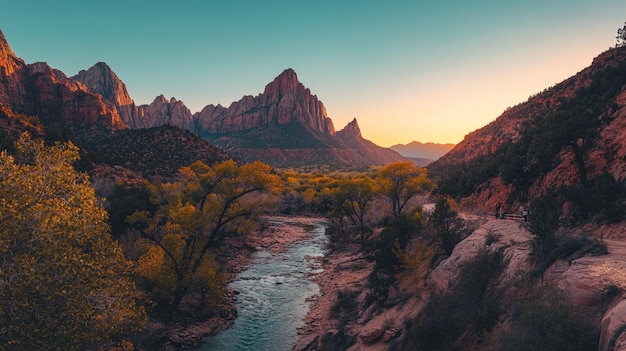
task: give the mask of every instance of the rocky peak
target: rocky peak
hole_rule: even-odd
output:
[[[327,135],[334,135],[335,131],[331,120],[327,116],[325,107],[319,99],[300,83],[294,70],[288,68],[266,86],[264,92],[255,97],[251,96],[244,96],[241,100],[234,102],[226,109],[220,106],[207,106],[199,113],[194,116],[196,125],[201,133],[216,134],[236,132],[259,127],[270,124],[276,124],[280,125],[295,122]]]
[[[351,122],[350,122],[340,131],[337,133],[344,137],[349,136],[357,138],[362,138],[361,132],[357,121],[355,117]]]
[[[265,88],[264,94],[278,94],[278,96],[282,96],[293,93],[297,93],[299,87],[305,88],[299,81],[296,72],[290,68],[285,70],[270,83]]]
[[[72,78],[86,85],[90,92],[98,94],[116,106],[122,120],[132,128],[145,128],[151,125],[145,118],[143,110],[137,107],[129,94],[125,85],[112,69],[105,62],[99,62],[87,70],[82,70]]]
[[[86,86],[76,80],[70,79],[60,71],[52,68],[46,63],[42,62],[26,65],[23,60],[17,57],[10,47],[4,35],[0,31],[0,102],[15,112],[39,117],[42,122],[51,122],[70,126],[85,125],[95,125],[107,128],[117,129],[126,127],[114,105],[104,100],[100,95],[89,92]]]
[[[105,62],[99,62],[87,70],[82,70],[72,78],[81,82],[87,86],[91,92],[102,95],[105,99],[112,102],[118,106],[122,106],[129,105],[134,103],[127,90],[125,85]]]
[[[171,125],[190,130],[195,129],[191,112],[182,101],[179,101],[173,97],[168,100],[165,96],[160,95],[149,105],[144,105],[140,106],[143,112],[149,127],[167,125]]]
[[[24,61],[16,56],[11,48],[1,29],[0,31],[0,69],[4,69],[4,72],[0,71],[2,73],[5,75],[11,75],[17,70],[25,65]]]

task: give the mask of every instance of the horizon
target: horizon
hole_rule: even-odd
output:
[[[101,61],[107,63],[123,82],[137,105],[149,104],[159,95],[183,101],[193,114],[209,104],[228,106],[246,95],[256,96],[286,68],[294,69],[300,82],[321,100],[338,131],[356,117],[364,138],[384,147],[414,142],[457,145],[467,134],[488,124],[509,108],[570,77],[591,64],[594,57],[615,46],[617,29],[625,24],[626,4],[611,0],[593,2],[556,0],[548,2],[533,1],[517,4],[504,4],[487,1],[470,4],[458,1],[429,5],[404,0],[393,5],[367,1],[354,5],[324,1],[315,4],[241,1],[227,2],[191,2],[186,6],[172,7],[166,3],[142,0],[130,3],[115,0],[105,6],[69,0],[60,4],[38,1],[12,3],[12,10],[0,13],[0,26],[16,55],[29,63],[43,61],[71,77]]]

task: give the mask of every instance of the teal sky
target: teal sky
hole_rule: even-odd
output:
[[[356,116],[365,138],[383,146],[413,141],[458,143],[468,133],[485,125],[497,117],[507,108],[573,75],[590,64],[593,58],[615,44],[617,31],[626,22],[626,0],[426,1],[347,1],[207,0],[203,1],[113,0],[98,2],[86,0],[0,0],[0,26],[16,54],[29,63],[44,61],[71,76],[99,61],[105,61],[125,83],[136,104],[148,104],[159,94],[180,99],[195,113],[208,104],[228,105],[246,95],[256,95],[285,68],[293,68],[304,85],[323,102],[338,131]]]

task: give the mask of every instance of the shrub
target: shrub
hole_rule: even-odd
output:
[[[378,238],[369,242],[368,249],[373,251],[373,257],[375,261],[374,269],[368,277],[368,285],[370,289],[367,300],[368,303],[376,302],[384,302],[387,298],[389,294],[389,290],[397,284],[396,274],[401,267],[403,263],[398,256],[398,250],[403,250],[407,245],[411,237],[417,233],[421,228],[422,224],[419,218],[413,215],[400,214],[398,218],[391,221],[380,234]]]
[[[490,350],[497,351],[547,350],[554,351],[589,351],[597,349],[598,341],[598,333],[597,328],[590,316],[575,309],[571,304],[568,296],[563,292],[554,288],[547,288],[535,293],[530,299],[517,306],[518,312],[513,317],[510,324],[510,328],[496,332],[490,343]]]
[[[330,310],[342,320],[353,318],[358,314],[356,312],[357,308],[357,303],[356,299],[359,295],[359,291],[352,291],[347,289],[337,291],[337,300]]]
[[[501,313],[501,300],[503,295],[500,287],[501,275],[507,265],[502,253],[483,250],[472,260],[460,265],[456,280],[450,282],[445,292],[434,292],[423,309],[415,320],[407,324],[408,330],[403,339],[398,343],[397,350],[443,350],[452,349],[455,342],[464,334],[477,343],[481,335],[490,331]]]
[[[434,230],[441,247],[446,255],[449,256],[452,252],[454,248],[462,239],[466,228],[462,219],[458,217],[458,213],[453,209],[451,204],[453,200],[445,196],[440,196],[436,204],[434,210],[430,218],[429,223]]]

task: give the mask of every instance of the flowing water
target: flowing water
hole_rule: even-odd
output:
[[[248,269],[240,273],[229,286],[240,293],[237,297],[238,316],[232,328],[206,339],[200,350],[207,351],[257,351],[270,350],[274,351],[291,350],[298,340],[297,327],[304,324],[303,320],[310,308],[307,299],[319,293],[319,287],[312,279],[311,274],[321,271],[313,264],[313,258],[323,256],[326,242],[325,228],[323,222],[306,227],[310,234],[308,239],[293,244],[284,252],[276,254],[263,250],[255,252],[252,263]],[[278,222],[282,225],[294,225],[289,223]]]

